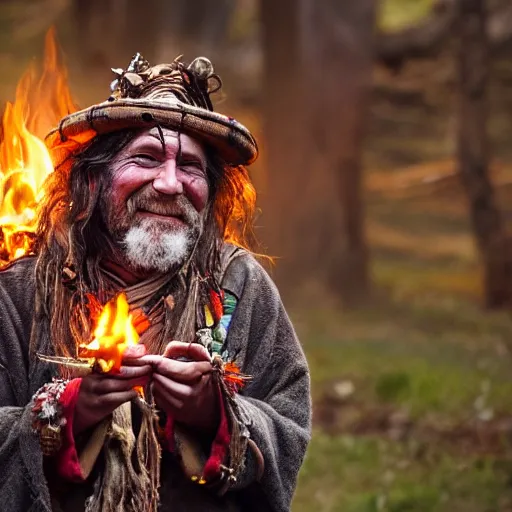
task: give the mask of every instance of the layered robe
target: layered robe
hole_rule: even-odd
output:
[[[250,437],[264,457],[264,471],[259,479],[261,463],[249,448],[246,452],[244,469],[231,489],[222,497],[186,478],[175,455],[164,451],[161,466],[160,511],[289,511],[298,475],[310,436],[311,418],[310,382],[307,364],[296,335],[282,304],[277,289],[263,268],[250,254],[244,253],[230,261],[220,285],[238,299],[226,341],[227,353],[235,355],[242,372],[253,377],[235,398]],[[35,392],[55,375],[55,367],[29,355],[29,344],[32,330],[35,336],[38,352],[51,353],[52,340],[47,322],[34,321],[35,258],[28,256],[0,272],[0,508],[14,512],[83,511],[84,498],[92,493],[91,481],[72,483],[55,476],[51,460],[42,456],[37,435],[32,432],[31,398]]]

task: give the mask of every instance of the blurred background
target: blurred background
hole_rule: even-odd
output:
[[[153,63],[169,61],[181,53],[188,62],[201,53],[211,58],[225,85],[216,100],[216,109],[234,116],[254,131],[261,145],[261,158],[250,169],[259,193],[259,212],[255,228],[260,250],[276,257],[272,272],[301,339],[311,367],[314,407],[314,435],[298,484],[293,511],[391,512],[420,511],[481,512],[512,511],[512,320],[512,144],[512,0],[90,0],[0,0],[0,100],[12,100],[18,80],[30,62],[42,63],[45,32],[55,24],[68,72],[74,101],[84,107],[109,96],[110,67],[125,67],[137,50]]]

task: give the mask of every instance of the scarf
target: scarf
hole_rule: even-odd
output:
[[[158,438],[157,416],[150,390],[146,390],[146,401],[138,398],[131,402],[141,413],[141,427],[137,437],[132,428],[131,403],[125,403],[113,412],[109,427],[103,440],[104,452],[104,464],[94,484],[93,495],[86,500],[85,512],[156,512],[158,505],[158,490],[160,482],[160,464],[161,450]],[[202,280],[192,266],[178,274],[158,275],[129,287],[119,277],[103,268],[104,275],[111,283],[113,287],[125,292],[134,320],[135,328],[141,333],[139,341],[146,346],[149,353],[162,353],[170,337],[171,330],[174,339],[193,341],[198,320],[197,315],[201,309],[198,305]],[[177,302],[176,297],[182,298]]]

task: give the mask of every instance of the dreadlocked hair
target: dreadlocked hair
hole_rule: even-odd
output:
[[[89,303],[91,294],[103,304],[115,294],[101,272],[101,261],[116,251],[101,214],[101,201],[111,186],[112,177],[108,169],[113,157],[135,138],[139,131],[130,129],[96,136],[81,152],[55,169],[45,182],[43,199],[39,207],[38,224],[36,234],[36,313],[48,320],[55,354],[76,357],[79,344],[91,338]],[[209,199],[204,218],[204,228],[194,255],[194,263],[202,276],[214,276],[220,262],[220,253],[224,240],[251,251],[253,240],[252,227],[256,195],[245,167],[229,167],[212,150],[207,148],[207,178],[209,186]]]

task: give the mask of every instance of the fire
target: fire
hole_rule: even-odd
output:
[[[42,186],[46,178],[54,169],[49,154],[43,141],[45,134],[56,125],[62,117],[78,109],[72,101],[67,82],[67,72],[59,62],[54,30],[50,29],[46,37],[43,71],[38,79],[35,67],[30,66],[20,80],[17,87],[14,104],[7,101],[2,120],[2,139],[0,145],[0,264],[4,264],[16,258],[32,252],[35,238],[36,220],[36,206],[42,197]]]
[[[127,347],[137,345],[139,336],[133,324],[132,316],[129,312],[129,306],[125,294],[121,293],[116,299],[111,301],[106,304],[99,317],[94,333],[94,338],[89,344],[80,346],[79,357],[86,359],[94,359],[94,362],[98,365],[102,372],[119,371],[121,364],[123,354]]]

